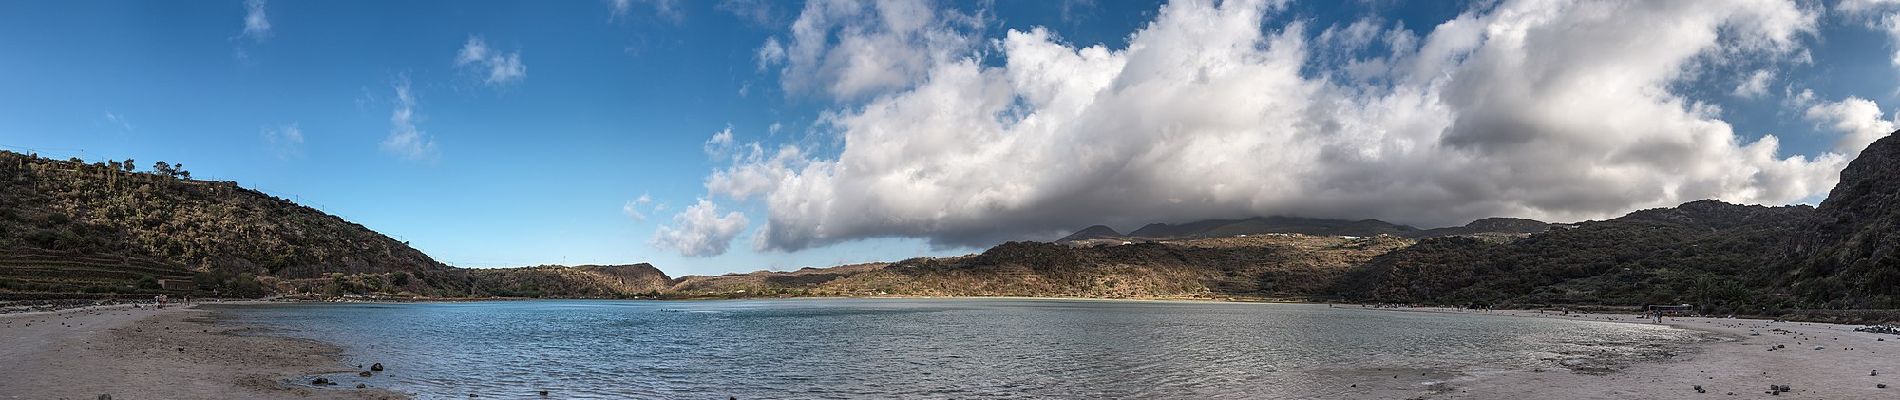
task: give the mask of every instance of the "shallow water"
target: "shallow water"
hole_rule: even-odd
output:
[[[1432,371],[1414,382],[1509,369],[1556,368],[1588,359],[1624,356],[1691,340],[1690,332],[1657,326],[1465,314],[1408,313],[1306,304],[994,299],[776,299],[696,301],[527,301],[390,304],[291,304],[224,308],[232,318],[343,346],[352,364],[384,363],[388,372],[368,380],[369,385],[416,393],[422,398],[524,398],[543,388],[562,398],[1204,398],[1337,397],[1352,382],[1397,371]]]

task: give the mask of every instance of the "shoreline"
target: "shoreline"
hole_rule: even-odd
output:
[[[110,305],[0,315],[0,337],[9,338],[0,348],[0,358],[9,361],[0,365],[0,399],[95,399],[107,394],[120,399],[159,398],[336,399],[407,399],[406,394],[374,388],[316,387],[297,383],[301,378],[317,374],[355,371],[341,361],[342,348],[322,342],[269,334],[257,334],[260,328],[224,322],[213,312],[189,304],[158,309],[148,306]],[[225,302],[220,304],[240,305],[254,302]]]
[[[1544,397],[1570,399],[1680,398],[1703,396],[1758,398],[1787,395],[1796,398],[1867,398],[1900,397],[1900,379],[1891,378],[1900,371],[1900,335],[1854,331],[1854,325],[1741,318],[1665,317],[1663,323],[1629,314],[1581,313],[1559,314],[1536,310],[1509,310],[1475,311],[1446,308],[1368,308],[1379,311],[1503,316],[1517,318],[1544,318],[1660,326],[1699,332],[1707,338],[1679,345],[1682,352],[1666,357],[1631,361],[1600,373],[1582,371],[1522,370],[1503,371],[1449,383],[1423,399],[1491,399]],[[1788,392],[1772,393],[1771,385],[1787,385]]]

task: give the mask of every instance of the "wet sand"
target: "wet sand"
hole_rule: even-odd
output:
[[[357,371],[339,360],[340,348],[308,340],[265,335],[251,328],[215,322],[211,312],[174,306],[161,310],[123,305],[0,315],[0,369],[0,399],[96,399],[108,393],[115,400],[243,398],[248,399],[402,399],[406,395],[374,388],[360,389],[340,385],[322,388],[301,384],[309,374]]]
[[[1855,332],[1853,325],[1722,318],[1665,318],[1664,325],[1709,333],[1710,340],[1685,346],[1682,353],[1671,357],[1616,366],[1613,370],[1582,372],[1560,370],[1512,371],[1455,380],[1426,399],[1613,399],[1658,398],[1681,399],[1699,398],[1854,399],[1900,399],[1900,335]],[[1643,319],[1633,315],[1540,313],[1536,311],[1493,311],[1485,314],[1646,324],[1655,324],[1654,319]],[[1401,309],[1407,311],[1470,313],[1447,309]],[[1770,393],[1770,385],[1786,385],[1791,390],[1777,394]],[[1699,384],[1705,392],[1694,390]]]

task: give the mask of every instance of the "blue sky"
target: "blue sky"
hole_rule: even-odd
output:
[[[1723,15],[1707,29],[1721,38],[1644,52],[1587,54],[1640,66],[1678,57],[1646,75],[1601,75],[1617,68],[1556,70],[1487,59],[1513,51],[1554,59],[1565,57],[1487,37],[1426,76],[1391,68],[1360,76],[1366,65],[1420,65],[1432,38],[1452,37],[1445,21],[1506,22],[1506,9],[1546,7],[1565,19],[1597,5],[1366,1],[1281,4],[1053,1],[838,3],[750,2],[280,1],[28,1],[0,3],[0,147],[58,157],[182,162],[200,179],[232,180],[346,217],[459,266],[653,262],[670,274],[707,274],[961,254],[1007,239],[1045,239],[1097,222],[1128,230],[1142,223],[1273,214],[1365,218],[1434,226],[1491,214],[1578,221],[1706,197],[1771,204],[1818,201],[1839,166],[1847,130],[1891,129],[1899,73],[1884,2],[1770,4],[1749,10],[1719,2],[1662,11],[1607,6],[1608,11],[1671,16]],[[1492,109],[1472,94],[1523,82],[1482,78],[1480,67],[1523,72],[1537,91],[1550,76],[1625,77],[1657,111],[1627,118],[1680,118],[1693,135],[1631,131],[1610,144],[1571,131],[1612,129],[1563,118],[1475,122],[1490,114],[1540,115],[1534,110]],[[1168,93],[1164,84],[1136,93],[1144,79],[1196,68],[1243,91]],[[1600,154],[1548,167],[1591,172],[1574,176],[1529,172],[1537,151],[1519,145],[1541,141]],[[1168,99],[1222,100],[1172,111],[1117,112],[1106,99]],[[1219,115],[1279,116],[1288,103],[1324,120],[1304,125],[1234,124]],[[1736,143],[1665,157],[1695,162],[1622,161],[1674,143],[1720,143],[1725,136]],[[1032,67],[1098,46],[1108,55],[1039,76]],[[1542,31],[1542,44],[1593,52],[1579,29]],[[1003,102],[962,130],[950,110],[984,110],[990,93]],[[1572,106],[1624,94],[1545,93]],[[1743,150],[1767,134],[1779,141],[1769,157],[1748,157]],[[1421,97],[1426,118],[1398,120],[1392,110]],[[1279,57],[1293,57],[1297,71],[1281,81],[1266,80]],[[1043,93],[1041,88],[1073,82],[1092,91]],[[1290,103],[1270,98],[1287,92],[1328,103]],[[1232,36],[1245,36],[1235,48],[1196,47]],[[1228,76],[1219,71],[1237,63],[1263,72]],[[1417,151],[1418,136],[1443,144],[1438,152]],[[1236,153],[1196,145],[1200,140],[1233,143]],[[1444,167],[1428,176],[1390,171],[1422,171],[1418,163]],[[1628,186],[1670,188],[1664,191],[1597,191]],[[1741,89],[1758,72],[1768,75],[1754,91]],[[1087,86],[1095,71],[1119,83]],[[1518,141],[1460,141],[1520,134]],[[1367,35],[1342,40],[1358,21]],[[1062,99],[1092,102],[1066,111]],[[1733,128],[1703,132],[1711,120]]]

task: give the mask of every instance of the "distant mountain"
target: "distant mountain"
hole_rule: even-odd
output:
[[[1064,243],[1103,239],[1120,239],[1125,237],[1122,234],[1109,227],[1102,225],[1093,225],[1057,240],[1056,243]]]
[[[1550,223],[1530,219],[1512,218],[1484,218],[1472,222],[1464,226],[1429,229],[1416,232],[1408,236],[1416,238],[1428,238],[1452,236],[1494,235],[1524,235],[1541,233],[1550,229]]]
[[[1321,236],[1374,236],[1382,234],[1400,236],[1418,230],[1412,227],[1371,219],[1354,221],[1343,220],[1273,216],[1233,220],[1213,219],[1174,225],[1159,223],[1149,224],[1128,234],[1132,237],[1154,239],[1170,239],[1235,236],[1245,234],[1284,233],[1294,233]]]
[[[1308,218],[1275,216],[1240,219],[1212,219],[1179,224],[1156,223],[1147,225],[1125,235],[1116,234],[1113,229],[1100,225],[1095,225],[1054,241],[1060,244],[1094,244],[1107,241],[1162,240],[1225,237],[1276,233],[1321,236],[1342,236],[1365,237],[1385,235],[1413,238],[1476,235],[1494,235],[1519,236],[1542,232],[1549,229],[1550,223],[1527,219],[1507,218],[1487,218],[1474,221],[1464,226],[1424,230],[1374,219],[1354,220]]]
[[[1231,296],[1301,298],[1320,292],[1355,264],[1413,243],[1408,239],[1387,237],[1353,239],[1301,235],[1202,239],[1092,247],[1074,247],[1042,242],[1010,242],[993,247],[981,253],[958,257],[909,259],[895,263],[806,269],[792,272],[769,272],[680,278],[669,294],[675,296],[851,296],[880,295],[953,296],[1036,296],[1124,298],[1195,297],[1199,298]]]

